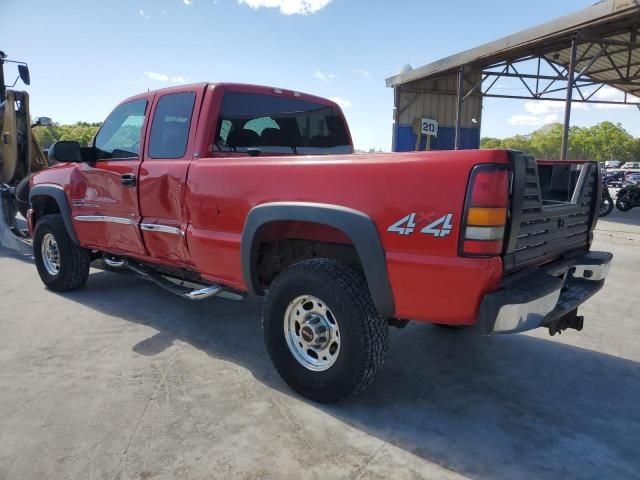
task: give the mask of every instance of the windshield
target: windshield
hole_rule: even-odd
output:
[[[338,108],[295,98],[271,95],[240,93],[231,92],[224,94],[216,132],[215,150],[225,152],[246,152],[252,149],[257,149],[264,153],[289,154],[340,154],[353,152],[346,125]]]

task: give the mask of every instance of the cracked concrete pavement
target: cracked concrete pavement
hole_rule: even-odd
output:
[[[525,334],[484,338],[465,331],[445,331],[426,324],[412,323],[404,331],[392,329],[389,359],[374,386],[359,396],[329,407],[312,403],[291,392],[273,370],[262,342],[259,298],[239,303],[218,299],[193,304],[171,296],[143,280],[108,272],[93,272],[84,290],[60,295],[43,289],[30,258],[0,249],[0,479],[167,479],[436,478],[542,479],[569,478],[640,478],[640,329],[638,310],[638,268],[640,264],[640,211],[616,212],[598,225],[594,248],[614,251],[615,259],[606,288],[584,306],[585,329],[550,338],[544,329]]]

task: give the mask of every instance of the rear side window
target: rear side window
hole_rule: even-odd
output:
[[[148,151],[151,158],[171,159],[182,158],[185,154],[187,147],[190,125],[195,99],[195,92],[185,92],[181,93],[164,95],[158,101],[153,118]]]
[[[126,159],[137,158],[139,153],[141,134],[147,104],[146,100],[142,99],[126,103],[117,107],[107,118],[100,129],[95,140],[96,155],[98,160],[121,159]]]
[[[338,108],[297,98],[292,98],[279,95],[267,95],[230,92],[224,94],[214,142],[215,150],[225,152],[246,152],[250,148],[258,148],[264,153],[307,154],[321,154],[352,153],[352,147],[349,140],[348,130]]]

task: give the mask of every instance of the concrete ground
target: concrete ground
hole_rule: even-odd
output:
[[[583,332],[568,331],[551,339],[546,331],[487,338],[415,323],[400,331],[392,329],[390,356],[376,383],[363,394],[338,405],[316,405],[296,395],[280,380],[267,358],[260,329],[260,301],[234,302],[218,299],[194,304],[171,296],[143,280],[106,272],[93,272],[84,290],[61,295],[43,289],[30,258],[0,250],[0,479],[209,479],[472,478],[477,479],[640,478],[640,333],[639,298],[640,211],[615,212],[598,226],[595,248],[614,251],[615,261],[606,288],[581,309],[587,320]]]

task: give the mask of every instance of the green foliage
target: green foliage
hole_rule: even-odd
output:
[[[605,161],[610,160],[632,161],[640,159],[640,139],[633,138],[619,123],[615,124],[609,121],[605,121],[588,128],[576,127],[571,127],[569,134],[569,159],[579,159]],[[503,139],[486,137],[481,139],[481,148],[506,148],[519,150],[543,159],[560,159],[562,139],[562,124],[556,123],[544,126],[528,135],[518,135]]]
[[[41,148],[46,149],[50,147],[53,143],[59,140],[69,140],[78,141],[81,146],[87,146],[102,123],[96,123],[78,122],[72,125],[63,125],[57,124],[47,127],[34,127],[33,131]]]

